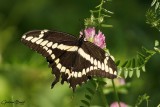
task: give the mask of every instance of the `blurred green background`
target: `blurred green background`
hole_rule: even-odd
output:
[[[84,28],[83,23],[84,18],[86,18],[90,16],[89,10],[94,9],[95,6],[99,4],[100,0],[62,0],[64,1],[56,0],[0,0],[0,103],[4,100],[14,100],[25,101],[24,105],[0,104],[0,107],[69,107],[78,107],[80,104],[80,100],[83,98],[82,93],[84,93],[83,86],[78,88],[76,93],[73,93],[71,89],[68,88],[68,84],[61,85],[58,83],[51,91],[50,86],[54,78],[51,74],[51,70],[48,66],[46,60],[40,55],[35,52],[31,51],[28,47],[24,46],[20,41],[22,35],[26,32],[31,30],[40,29],[51,29],[67,32],[78,36],[80,30]],[[147,10],[150,6],[151,0],[114,0],[106,5],[108,10],[114,11],[114,15],[106,21],[108,24],[112,24],[115,27],[102,29],[106,36],[107,47],[110,49],[111,53],[115,56],[116,60],[120,59],[120,60],[124,61],[135,56],[137,51],[143,46],[149,49],[153,48],[155,39],[160,40],[160,36],[158,30],[152,28],[145,23],[145,14]],[[127,94],[120,94],[120,100],[130,105],[134,105],[136,101],[138,96],[146,93],[150,96],[149,107],[156,107],[160,102],[160,72],[159,68],[160,64],[160,55],[155,55],[146,65],[146,72],[141,74],[140,78],[135,77],[131,79],[127,79],[126,82],[132,83],[128,90]],[[101,103],[98,96],[94,100],[97,105]],[[109,103],[110,103],[116,100],[111,97],[107,97]]]

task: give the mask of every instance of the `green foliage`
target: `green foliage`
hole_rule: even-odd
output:
[[[87,87],[86,88],[86,94],[85,92],[84,97],[81,101],[81,102],[83,105],[79,107],[89,107],[93,106],[92,103],[92,101],[96,94],[99,94],[101,97],[102,104],[100,105],[104,107],[104,106],[108,106],[105,96],[105,94],[103,92],[103,88],[106,84],[106,82],[101,78],[94,78],[96,79],[91,79],[90,81],[91,85]]]
[[[153,50],[149,50],[143,47],[142,48],[142,52],[137,52],[137,56],[129,60],[128,60],[121,64],[119,59],[116,63],[118,67],[118,75],[120,76],[124,75],[123,77],[127,78],[128,77],[132,78],[131,77],[134,75],[132,74],[136,74],[136,75],[139,79],[140,75],[140,72],[143,71],[145,72],[146,71],[145,68],[146,63],[150,60],[151,57],[157,53],[160,53],[159,47],[158,49],[159,43],[157,39],[155,42],[154,50],[153,48]]]
[[[143,95],[138,97],[137,101],[135,105],[135,107],[140,107],[141,103],[144,101],[146,101],[146,107],[149,107],[148,104],[150,96],[149,96],[146,94]]]
[[[154,50],[158,52],[159,54],[160,52],[159,41],[157,40],[156,39],[155,44]]]
[[[97,27],[112,27],[112,25],[108,25],[103,22],[105,22],[105,18],[108,17],[112,17],[109,15],[114,13],[104,8],[103,7],[106,2],[110,0],[101,0],[101,2],[98,6],[94,7],[97,9],[95,10],[90,10],[91,15],[90,18],[86,18],[84,21],[85,28],[86,27],[92,26]]]
[[[154,48],[151,50],[147,49],[144,47],[142,47],[142,51],[137,53],[136,57],[133,58],[122,63],[121,62],[119,59],[116,63],[116,64],[118,68],[118,75],[121,76],[123,75],[124,78],[130,77],[130,78],[134,76],[132,75],[136,75],[139,78],[142,70],[144,72],[146,71],[145,68],[146,63],[157,53],[160,53],[159,43],[158,39],[157,41],[156,39]],[[112,27],[111,25],[107,26],[109,25],[104,24],[104,18],[108,17],[112,17],[111,16],[107,14],[113,14],[113,12],[111,12],[102,7],[104,6],[105,1],[103,0],[101,0],[101,3],[97,6],[96,7],[97,10],[91,10],[91,17],[84,20],[85,27],[95,26],[93,27]],[[155,27],[160,30],[160,26],[159,13],[160,9],[159,8],[159,2],[155,0],[154,0],[151,5],[152,7],[155,6],[154,11],[151,9],[148,10],[146,15],[148,24],[151,24],[152,27]],[[94,81],[94,82],[99,85],[94,87],[95,88],[90,88],[88,87],[86,88],[88,92],[89,93],[85,94],[85,99],[81,100],[81,101],[84,105],[88,107],[91,106],[91,102],[93,98],[93,97],[97,91],[104,94],[103,92],[104,84],[102,85],[99,84],[100,82]],[[147,107],[148,107],[148,103],[149,95],[148,97],[145,93],[143,96],[139,96],[139,97],[135,106],[136,107],[137,107],[145,100],[147,103]],[[116,87],[113,80],[112,79],[112,83],[116,99],[118,101],[119,107],[120,105],[120,100],[117,91]],[[109,105],[107,103],[103,105],[105,106]],[[106,49],[105,51],[109,53],[110,52]],[[101,82],[105,82],[102,80]],[[99,88],[96,87],[98,87],[99,86]],[[104,99],[106,99],[105,97]],[[83,107],[82,105],[81,107]]]
[[[153,27],[159,30],[160,32],[160,4],[159,0],[153,0],[153,2],[151,4],[151,9],[150,7],[146,13],[146,23],[150,24],[151,26],[152,27]]]
[[[126,61],[122,64],[120,66],[120,60],[116,62],[117,66],[118,66],[119,76],[123,73],[125,78],[127,78],[129,75],[130,79],[135,73],[138,78],[140,77],[140,72],[143,71],[145,72],[145,65],[149,60],[151,57],[157,53],[160,53],[159,42],[158,40],[155,40],[155,45],[153,50],[149,50],[143,47],[142,48],[142,52],[137,52],[137,56],[136,57]],[[151,26],[157,28],[160,32],[160,2],[157,0],[153,0],[152,4],[151,2],[151,7],[146,13],[146,23],[150,24]]]
[[[112,82],[114,90],[115,95],[118,102],[119,107],[120,107],[120,102],[119,98],[115,84],[113,80],[112,81]]]
[[[82,104],[86,106],[80,106],[83,107],[90,107],[92,99],[95,94],[96,90],[96,84],[95,80],[91,79],[93,80],[90,80],[90,81],[92,85],[90,87],[86,87],[87,92],[86,93],[84,96],[86,97],[82,100],[81,101]]]

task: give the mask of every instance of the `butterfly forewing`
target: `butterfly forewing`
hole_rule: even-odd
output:
[[[61,76],[61,82],[63,85],[64,81],[68,82],[73,89],[74,90],[75,89],[77,84],[81,84],[86,81],[92,77],[97,77],[95,76],[111,78],[112,79],[116,77],[117,73],[117,68],[114,62],[108,54],[103,50],[97,46],[90,42],[86,41],[81,41],[73,36],[69,34],[55,31],[43,30],[37,30],[26,33],[22,37],[22,42],[32,49],[43,55],[47,60],[48,63],[49,61],[49,65],[52,69],[52,72],[55,76],[56,77],[52,84],[52,88],[59,80]]]

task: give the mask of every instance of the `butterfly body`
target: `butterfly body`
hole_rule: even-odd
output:
[[[54,31],[46,30],[36,30],[34,31],[28,32],[22,36],[22,37],[21,41],[26,45],[32,49],[43,55],[46,58],[49,65],[52,69],[52,73],[55,75],[55,79],[52,84],[51,87],[53,88],[55,84],[59,81],[60,77],[62,77],[61,82],[63,85],[64,81],[68,82],[73,89],[74,90],[78,84],[80,85],[84,82],[85,82],[92,77],[106,77],[112,79],[116,77],[117,75],[117,68],[114,62],[108,53],[105,53],[105,51],[94,44],[88,41],[85,41],[85,37],[83,36],[82,36],[78,39],[71,35],[66,33]]]

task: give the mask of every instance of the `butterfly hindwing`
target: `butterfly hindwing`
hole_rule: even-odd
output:
[[[46,58],[49,65],[52,69],[52,73],[55,75],[55,79],[52,84],[52,88],[59,80],[61,76],[61,82],[63,85],[64,81],[68,82],[73,89],[74,90],[75,89],[77,84],[81,85],[84,81],[85,82],[92,77],[97,77],[95,76],[111,78],[112,79],[116,77],[117,73],[117,69],[115,64],[111,57],[103,50],[97,46],[90,42],[78,39],[74,37],[69,34],[55,31],[43,30],[37,30],[26,33],[22,37],[22,42],[32,49],[43,55]]]
[[[89,75],[95,76],[106,77],[112,79],[116,77],[117,73],[117,68],[114,61],[112,59],[108,53],[107,53],[103,50],[97,46],[90,42],[86,41],[82,46],[82,47],[86,53],[86,54],[90,55],[90,59],[89,60],[91,64],[93,64],[94,67],[92,72],[92,70],[90,70]]]

